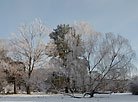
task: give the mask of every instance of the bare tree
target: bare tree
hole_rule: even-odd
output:
[[[26,25],[24,24],[20,27],[18,29],[19,34],[14,36],[13,39],[11,39],[13,53],[14,53],[20,57],[20,62],[22,62],[24,63],[26,68],[27,76],[26,88],[27,94],[30,94],[30,83],[29,81],[32,73],[34,69],[34,68],[38,67],[43,63],[43,59],[47,58],[45,56],[45,45],[44,40],[47,33],[48,35],[49,31],[45,26],[45,25],[42,24],[40,20],[35,20],[34,22],[29,25]]]
[[[99,74],[96,78],[92,79],[91,89],[89,95],[90,93],[90,97],[93,97],[94,93],[96,93],[101,85],[105,79],[109,79],[112,80],[117,78],[121,75],[123,70],[128,70],[128,69],[130,66],[135,55],[132,49],[130,44],[129,44],[128,40],[127,40],[121,36],[120,35],[116,36],[115,35],[111,33],[107,33],[103,39],[102,42],[99,47],[98,51],[95,53],[94,54],[95,57],[94,62],[95,63],[94,66],[90,67],[91,71],[91,73],[95,71]],[[90,66],[90,64],[87,65]]]
[[[80,35],[81,35],[81,39],[82,39],[84,43],[83,47],[84,45],[85,52],[83,56],[84,60],[85,58],[86,63],[85,68],[86,66],[85,70],[89,71],[88,72],[89,79],[88,80],[86,79],[84,79],[88,81],[85,83],[85,87],[87,83],[88,84],[88,89],[91,89],[92,79],[92,77],[95,75],[92,75],[92,71],[99,62],[100,64],[100,60],[103,58],[99,59],[99,60],[96,64],[95,60],[95,56],[96,58],[95,54],[99,48],[99,44],[101,41],[100,42],[101,35],[100,33],[95,31],[90,23],[86,22],[83,22],[79,23],[75,22],[73,26],[74,27],[76,32]]]

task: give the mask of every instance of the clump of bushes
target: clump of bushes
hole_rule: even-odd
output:
[[[134,95],[138,95],[138,76],[137,76],[133,78],[132,79],[129,83],[128,87],[128,91],[132,93]]]

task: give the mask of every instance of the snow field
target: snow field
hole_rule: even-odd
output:
[[[129,94],[130,93],[127,93],[123,94],[114,94],[108,95],[110,94],[106,95],[95,95],[94,98],[78,98],[80,99],[74,98],[69,97],[71,96],[66,96],[58,94],[54,95],[22,95],[24,94],[18,95],[20,94],[16,95],[0,95],[0,102],[138,102],[138,96]],[[80,94],[79,96],[81,96]]]

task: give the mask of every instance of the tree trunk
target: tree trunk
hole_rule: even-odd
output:
[[[69,93],[70,85],[70,79],[71,78],[67,77],[66,82],[65,93]]]
[[[26,88],[27,94],[30,94],[30,85],[27,85]]]
[[[17,94],[16,85],[16,79],[14,77],[14,94]]]
[[[70,93],[68,91],[68,87],[66,85],[65,89],[65,93]]]
[[[91,72],[89,72],[89,76],[90,74],[89,79],[89,83],[88,90],[91,91],[92,87],[92,81]]]
[[[91,92],[90,94],[90,98],[94,97],[94,92]]]
[[[30,91],[30,82],[29,82],[31,75],[31,70],[28,74],[28,80],[26,84],[26,90],[27,94],[28,94],[32,93]]]
[[[82,93],[86,92],[85,82],[84,81],[84,77],[81,79],[83,79],[82,82],[82,86],[83,84],[82,89]]]

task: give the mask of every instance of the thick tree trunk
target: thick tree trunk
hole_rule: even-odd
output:
[[[65,93],[70,93],[68,91],[68,87],[66,85],[65,89]]]
[[[71,78],[67,77],[66,82],[65,93],[69,93],[70,85],[70,79]]]
[[[16,79],[14,79],[14,94],[17,94],[16,85]]]
[[[27,94],[31,94],[30,87],[30,80],[29,82],[31,75],[31,71],[29,71],[28,76],[28,80],[26,84],[26,90]]]
[[[94,92],[91,92],[90,94],[90,98],[94,97]]]
[[[30,94],[30,85],[27,85],[26,88],[27,94]]]

